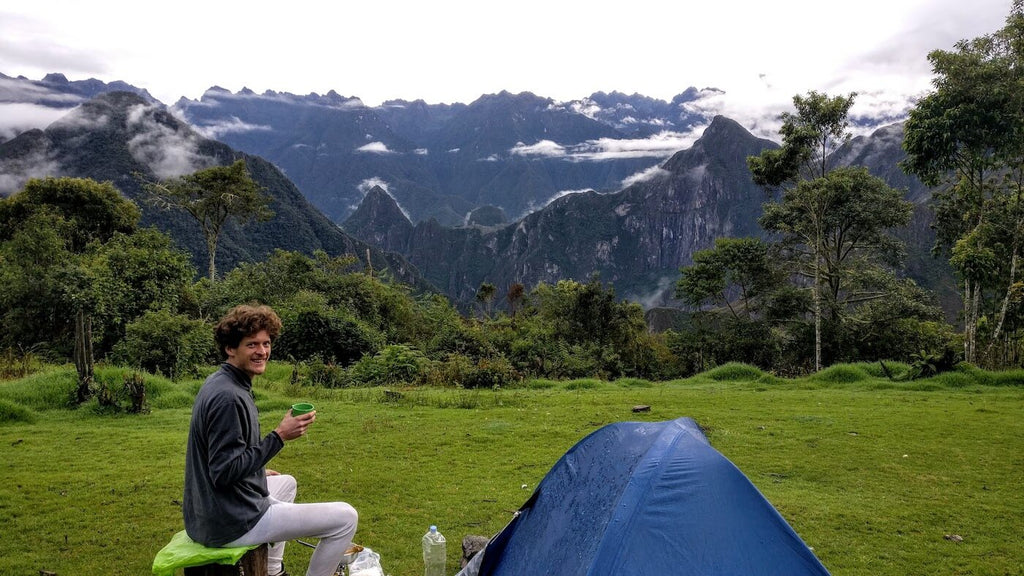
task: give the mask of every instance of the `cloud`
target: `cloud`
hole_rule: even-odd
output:
[[[394,154],[395,152],[390,150],[383,142],[375,141],[377,142],[372,142],[356,149],[357,152],[362,152],[382,154]]]
[[[76,130],[96,130],[104,128],[109,124],[110,120],[109,116],[103,115],[93,116],[88,114],[82,113],[81,108],[77,108],[65,112],[59,119],[52,123],[52,127],[59,128]]]
[[[529,156],[563,157],[567,155],[566,148],[550,140],[542,140],[532,145],[527,145],[519,141],[509,152],[514,155]]]
[[[591,192],[591,189],[566,189],[557,192],[545,200],[537,201],[531,200],[526,207],[514,220],[519,220],[529,214],[542,209],[549,205],[553,202],[563,197],[576,194]]]
[[[782,124],[779,118],[783,112],[792,111],[792,94],[786,99],[780,99],[759,77],[755,83],[758,94],[773,93],[772,98],[766,98],[756,104],[745,99],[740,99],[720,91],[704,91],[698,99],[683,103],[681,107],[684,113],[699,115],[708,118],[721,115],[736,121],[757,137],[779,140],[778,132]],[[705,127],[700,128],[701,134]]]
[[[67,110],[27,103],[0,103],[0,142],[14,137],[20,133],[32,129],[43,129],[67,113]]]
[[[626,296],[627,299],[638,303],[646,310],[656,307],[663,306],[671,299],[674,293],[675,284],[678,280],[678,276],[674,275],[668,275],[659,279],[655,288],[649,292]]]
[[[0,163],[0,197],[5,197],[22,189],[27,181],[32,178],[41,178],[51,176],[60,176],[61,168],[58,162],[52,158],[44,151],[40,151],[17,158],[8,159]]]
[[[665,131],[647,138],[639,139],[621,139],[605,138],[590,140],[580,144],[565,146],[549,140],[542,140],[530,146],[520,142],[509,151],[512,155],[554,158],[562,158],[572,161],[599,161],[646,157],[667,158],[679,151],[690,147],[700,136],[706,126],[702,125],[694,128],[685,133]]]
[[[213,160],[201,155],[198,150],[198,139],[192,131],[180,132],[165,124],[158,122],[153,113],[162,108],[146,105],[138,105],[129,110],[128,119],[128,128],[138,132],[128,142],[129,151],[135,160],[146,165],[160,180],[188,174],[211,165]]]
[[[0,103],[37,103],[44,100],[54,105],[65,105],[69,107],[76,105],[83,100],[80,96],[56,92],[30,81],[8,78],[0,78]]]
[[[596,120],[598,116],[603,109],[589,98],[585,98],[578,101],[574,101],[570,103],[570,109],[577,113]]]
[[[0,36],[0,68],[5,70],[30,68],[42,70],[101,75],[107,72],[106,62],[112,61],[110,50],[83,50],[81,46],[64,44],[59,36],[55,36],[48,23],[43,20],[21,15],[9,10],[0,11],[0,28],[3,32]]]
[[[210,139],[219,140],[221,136],[226,134],[250,132],[255,131],[271,131],[272,127],[264,125],[252,124],[246,123],[234,115],[229,119],[209,124],[197,125],[193,125],[194,129],[203,136]]]
[[[623,188],[625,188],[641,182],[652,180],[659,178],[667,177],[670,173],[659,165],[655,165],[642,171],[633,174],[623,179],[621,184]]]
[[[373,177],[362,180],[357,186],[357,188],[363,197],[374,187],[380,187],[387,193],[390,187],[386,181],[379,177]]]

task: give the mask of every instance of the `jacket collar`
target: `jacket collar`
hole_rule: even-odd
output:
[[[252,383],[248,374],[228,362],[223,362],[221,368],[233,376],[233,378],[244,390],[251,391]]]

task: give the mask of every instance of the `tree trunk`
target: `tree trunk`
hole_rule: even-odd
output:
[[[75,331],[75,342],[74,359],[78,376],[78,386],[76,396],[77,403],[81,404],[88,400],[92,393],[92,386],[94,378],[94,366],[93,349],[91,339],[91,318],[86,316],[80,309],[76,314]]]
[[[1019,216],[1016,222],[1013,237],[1010,267],[1006,293],[1001,304],[998,320],[990,342],[986,349],[985,356],[988,358],[1001,333],[1004,324],[1009,302],[1013,292],[1013,288],[1016,281],[1016,272],[1021,236],[1021,230],[1024,229],[1024,219]],[[1019,205],[1021,201],[1020,188],[1018,187],[1017,203]]]
[[[821,295],[820,262],[821,234],[819,229],[817,235],[815,251],[814,278],[814,293],[813,297],[814,303],[815,339],[815,371],[821,371],[821,349],[822,345],[821,330]]]
[[[972,361],[971,345],[972,339],[971,330],[970,311],[971,283],[969,279],[964,279],[963,304],[964,338],[964,361],[968,362]]]
[[[985,352],[985,357],[988,358],[992,351],[995,344],[1000,336],[1007,312],[1010,298],[1012,294],[1015,281],[1015,275],[1018,259],[1016,248],[1014,246],[1014,252],[1011,259],[1008,285],[1006,293],[1002,302],[996,326]]]
[[[210,235],[207,237],[208,257],[208,272],[211,283],[216,282],[216,274],[215,257],[218,239],[215,235]]]
[[[977,364],[977,332],[979,316],[979,303],[981,295],[981,281],[965,279],[964,306],[964,316],[965,325],[964,330],[965,338],[964,345],[965,361],[973,364]]]

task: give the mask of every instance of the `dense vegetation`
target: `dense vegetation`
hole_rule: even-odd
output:
[[[442,384],[471,388],[512,385],[525,376],[564,377],[664,376],[668,352],[661,340],[647,333],[640,306],[616,300],[613,291],[594,279],[586,283],[565,281],[520,292],[514,300],[515,314],[490,314],[490,299],[478,318],[464,318],[448,301],[434,294],[413,295],[406,287],[368,272],[351,270],[354,258],[279,251],[263,262],[243,264],[215,281],[205,278],[197,283],[187,255],[175,249],[168,237],[151,229],[138,229],[138,209],[108,184],[82,179],[52,178],[31,181],[24,190],[0,202],[3,235],[0,239],[0,312],[6,329],[0,335],[0,349],[59,361],[71,356],[85,338],[91,354],[102,361],[175,377],[196,374],[196,367],[216,360],[210,336],[211,323],[236,303],[257,301],[274,306],[285,323],[274,355],[303,364],[303,376],[327,388],[397,382]]]

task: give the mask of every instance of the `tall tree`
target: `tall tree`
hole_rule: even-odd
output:
[[[476,300],[481,306],[481,313],[487,317],[490,317],[492,303],[496,293],[496,286],[490,283],[485,282],[480,285],[476,294]]]
[[[88,265],[87,254],[98,250],[103,244],[119,234],[135,233],[140,213],[134,204],[123,197],[111,183],[77,178],[46,178],[30,180],[21,191],[0,202],[0,277],[5,280],[0,288],[0,311],[5,327],[3,339],[20,343],[44,341],[59,351],[66,346],[67,335],[74,334],[73,355],[79,378],[77,400],[82,403],[90,396],[93,377],[93,317],[98,307],[99,294],[95,287],[95,270]]]
[[[252,219],[267,220],[274,214],[269,208],[270,198],[265,196],[259,185],[249,176],[244,160],[238,160],[229,166],[215,166],[187,175],[166,180],[159,183],[147,183],[145,187],[154,203],[158,206],[167,209],[181,209],[193,217],[199,225],[206,241],[208,256],[208,276],[211,281],[216,281],[216,251],[220,236],[226,223],[233,219],[241,224]]]
[[[506,298],[509,305],[510,316],[515,317],[518,308],[525,295],[525,288],[523,284],[519,282],[516,282],[509,285],[508,292]]]
[[[802,182],[784,193],[780,202],[766,204],[760,223],[766,230],[781,233],[783,245],[801,266],[798,270],[801,275],[821,278],[819,296],[823,314],[833,323],[841,323],[847,319],[852,308],[864,302],[883,298],[888,294],[883,285],[875,281],[878,269],[896,265],[902,254],[902,246],[886,230],[909,223],[912,207],[899,193],[861,167],[845,167],[836,169],[819,178]]]
[[[992,34],[958,42],[952,51],[936,50],[928,55],[935,75],[933,91],[917,102],[905,126],[904,150],[908,153],[902,168],[936,189],[933,193],[937,234],[936,252],[947,255],[962,285],[965,361],[976,362],[983,360],[979,352],[981,318],[990,313],[997,315],[986,351],[991,351],[1003,328],[1012,298],[1019,292],[1017,279],[1024,227],[1021,206],[1021,193],[1024,180],[1024,47],[1024,2],[1015,0],[1003,28]]]
[[[831,97],[811,90],[806,97],[796,95],[793,100],[796,113],[784,113],[781,117],[783,123],[780,133],[783,143],[780,148],[767,150],[758,156],[748,158],[748,165],[755,183],[769,190],[792,187],[803,181],[826,176],[830,168],[829,161],[831,153],[850,138],[847,115],[857,94]],[[813,298],[815,330],[815,369],[820,371],[822,340],[822,261],[824,222],[819,218],[828,208],[823,199],[806,198],[815,205],[808,205],[805,215],[811,218],[811,251],[813,267]]]
[[[775,188],[793,185],[800,181],[823,176],[831,169],[830,160],[832,153],[850,139],[848,114],[856,96],[854,92],[846,96],[831,96],[811,90],[806,96],[795,95],[793,99],[795,113],[786,112],[781,115],[782,125],[780,132],[782,147],[766,150],[758,156],[748,158],[748,165],[755,183],[765,188]]]
[[[698,307],[710,304],[726,309],[733,318],[751,320],[758,316],[767,298],[782,284],[781,269],[773,263],[772,246],[757,238],[717,238],[713,248],[696,252],[693,256],[693,265],[681,269],[681,279],[677,282],[676,296],[693,306]]]
[[[66,223],[62,230],[68,244],[67,248],[74,252],[82,252],[91,241],[106,242],[116,233],[131,233],[136,231],[141,214],[137,206],[126,198],[109,182],[99,182],[89,179],[61,177],[28,180],[23,189],[4,200],[0,200],[0,241],[10,239],[27,219],[42,212],[58,216]]]

